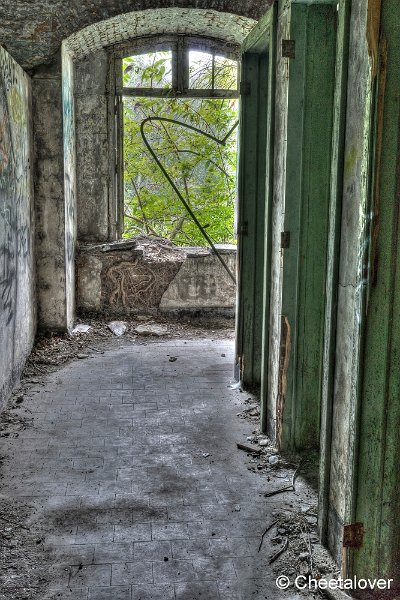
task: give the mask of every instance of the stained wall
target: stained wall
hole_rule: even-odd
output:
[[[162,244],[149,238],[142,242],[140,238],[108,244],[93,244],[81,245],[77,261],[77,302],[79,311],[102,314],[115,317],[139,313],[146,314],[185,313],[189,315],[216,314],[229,317],[234,315],[235,307],[235,285],[216,256],[207,248],[176,247],[166,241]],[[236,248],[233,246],[219,247],[219,251],[230,270],[235,274],[236,266]]]
[[[36,324],[35,300],[34,235],[32,168],[31,80],[5,50],[0,46],[0,410],[13,384],[18,377],[33,343]]]

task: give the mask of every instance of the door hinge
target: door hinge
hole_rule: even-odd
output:
[[[237,233],[241,235],[248,235],[248,223],[246,222],[242,223],[244,224],[238,225],[237,229]]]
[[[281,248],[284,249],[288,249],[290,246],[290,232],[288,231],[285,231],[281,232]]]
[[[343,547],[359,548],[362,545],[364,536],[364,528],[363,523],[357,523],[344,525],[343,532]]]
[[[295,58],[295,40],[282,40],[282,57],[293,59]]]
[[[250,82],[246,81],[241,81],[239,87],[239,91],[241,96],[249,96],[251,93],[251,87]]]

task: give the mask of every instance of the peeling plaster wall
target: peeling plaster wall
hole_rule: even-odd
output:
[[[31,349],[36,328],[33,232],[34,224],[33,209],[32,160],[31,109],[31,83],[29,78],[5,50],[0,47],[0,409],[4,407],[4,403],[13,385],[20,374],[27,356]]]
[[[235,287],[216,256],[212,255],[208,249],[165,247],[136,246],[110,250],[112,245],[92,246],[82,247],[77,261],[78,279],[78,310],[118,316],[134,313],[175,312],[200,313],[211,311],[233,316],[234,312],[235,298]],[[235,273],[236,257],[236,248],[221,250],[231,270]]]

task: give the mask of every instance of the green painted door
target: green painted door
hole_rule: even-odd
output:
[[[236,351],[238,368],[241,381],[248,387],[260,387],[263,367],[268,358],[266,351],[267,346],[269,317],[270,205],[272,170],[272,151],[274,80],[274,55],[275,25],[276,11],[271,8],[249,35],[243,44],[241,78],[241,107],[238,192],[238,294]]]

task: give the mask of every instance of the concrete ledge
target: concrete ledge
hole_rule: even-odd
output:
[[[156,238],[136,238],[101,244],[85,244],[80,246],[77,262],[77,294],[79,311],[119,316],[138,313],[204,316],[209,315],[216,316],[233,317],[235,308],[235,286],[215,254],[209,248],[187,247],[176,247],[167,240]],[[216,247],[233,273],[236,268],[236,246],[221,245]]]

